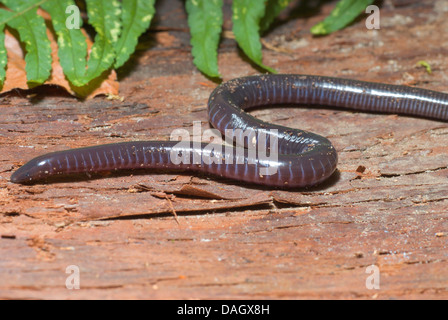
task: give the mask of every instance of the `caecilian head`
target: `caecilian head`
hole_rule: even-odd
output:
[[[37,157],[24,165],[14,172],[10,179],[11,182],[21,184],[25,184],[32,183],[50,176],[51,168],[50,162],[48,157]]]

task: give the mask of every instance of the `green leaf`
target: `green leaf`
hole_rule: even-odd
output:
[[[5,36],[4,31],[5,25],[5,21],[11,18],[13,14],[12,12],[1,9],[0,10],[0,87],[3,86],[5,80],[6,74],[7,57],[7,53],[5,45]]]
[[[10,27],[17,30],[20,36],[21,41],[25,43],[25,47],[27,52],[25,58],[28,84],[30,87],[42,84],[49,78],[51,71],[51,65],[52,61],[51,54],[51,45],[46,33],[46,27],[44,19],[36,13],[39,5],[44,3],[49,0],[44,1],[40,0],[3,0],[2,2],[9,8],[14,11],[15,17],[7,22]]]
[[[243,51],[251,60],[262,68],[270,72],[274,72],[276,71],[266,66],[262,62],[262,46],[260,41],[259,28],[260,22],[265,13],[265,0],[234,0],[232,8],[233,12],[232,18],[233,24],[233,30],[236,40]]]
[[[154,4],[156,0],[123,0],[122,5],[122,19],[123,29],[120,38],[116,44],[115,49],[117,56],[115,64],[115,68],[121,67],[129,58],[131,54],[135,51],[140,35],[148,29],[155,12]]]
[[[266,6],[266,12],[265,16],[261,19],[260,26],[260,30],[263,32],[267,30],[277,16],[279,15],[282,10],[286,8],[291,1],[292,0],[268,0]]]
[[[311,33],[314,35],[325,35],[341,29],[345,27],[349,24],[360,15],[361,12],[365,11],[368,5],[372,4],[375,0],[341,0],[336,6],[328,17],[321,22],[317,24],[311,28]]]
[[[88,63],[88,67],[85,81],[87,83],[98,77],[112,66],[115,60],[115,46],[119,38],[121,31],[121,9],[120,2],[116,0],[86,0],[87,6],[87,11],[89,18],[89,23],[94,26],[96,32],[97,32]]]
[[[57,35],[58,47],[58,54],[60,62],[66,76],[70,82],[76,86],[82,86],[85,82],[87,47],[86,39],[80,29],[79,29],[82,25],[82,19],[79,19],[79,28],[66,25],[68,20],[75,12],[70,15],[66,13],[68,7],[76,5],[73,0],[52,0],[42,5],[43,9],[47,11],[50,14],[53,26]]]
[[[194,63],[200,71],[211,77],[221,77],[218,68],[218,60],[217,53],[223,21],[223,16],[222,12],[223,0],[187,0],[186,5],[188,16],[188,23],[190,28],[191,36],[192,53],[194,58]]]
[[[424,67],[426,70],[428,74],[431,74],[432,73],[432,69],[430,64],[426,61],[425,60],[421,60],[416,63],[417,67],[418,66]]]

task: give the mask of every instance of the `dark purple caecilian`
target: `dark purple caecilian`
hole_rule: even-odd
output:
[[[93,173],[129,169],[152,168],[189,170],[205,172],[250,183],[276,187],[305,187],[318,184],[330,177],[336,169],[338,159],[336,150],[328,139],[313,133],[263,122],[246,113],[246,109],[257,106],[288,104],[321,105],[343,107],[361,111],[403,114],[448,121],[448,94],[434,91],[411,87],[319,76],[285,74],[254,76],[234,79],[219,86],[211,94],[208,105],[208,114],[210,123],[223,134],[228,130],[245,133],[241,140],[246,147],[263,141],[266,148],[272,153],[269,159],[257,157],[257,153],[249,152],[247,148],[242,148],[243,152],[238,152],[237,148],[222,148],[218,145],[212,152],[208,144],[188,144],[179,145],[179,141],[141,141],[102,145],[56,152],[39,156],[18,169],[11,177],[13,183],[31,183],[43,181],[49,176],[83,173]],[[174,161],[173,155],[189,160],[184,162]],[[262,169],[273,169],[274,174],[262,174]],[[223,161],[206,161],[212,157]],[[276,140],[278,144],[274,146],[270,144]]]

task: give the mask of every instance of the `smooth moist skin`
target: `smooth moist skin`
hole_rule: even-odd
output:
[[[330,177],[336,169],[338,159],[336,150],[328,139],[313,133],[272,124],[261,121],[243,111],[254,106],[289,104],[320,105],[342,107],[363,111],[403,114],[448,121],[448,94],[417,88],[328,77],[304,75],[263,75],[235,79],[218,86],[211,95],[208,104],[208,114],[210,123],[222,133],[234,132],[232,137],[237,144],[244,144],[245,148],[214,146],[174,141],[142,141],[103,145],[57,152],[39,156],[18,169],[11,177],[13,183],[32,183],[41,181],[51,176],[72,174],[105,172],[126,169],[155,168],[199,171],[250,183],[276,187],[305,187],[318,184]],[[250,151],[252,146],[265,147],[270,157],[260,157],[260,153]]]

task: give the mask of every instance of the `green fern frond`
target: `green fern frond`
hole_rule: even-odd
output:
[[[0,87],[3,86],[4,80],[5,82],[6,73],[7,57],[7,53],[5,43],[5,36],[4,31],[3,33],[6,23],[6,21],[9,21],[12,17],[13,13],[12,12],[1,9],[0,10]]]
[[[18,31],[22,42],[25,43],[27,53],[25,57],[27,78],[30,88],[42,84],[49,78],[51,71],[51,45],[46,33],[46,27],[44,19],[36,13],[39,5],[45,2],[41,0],[4,0],[3,2],[7,7],[15,12],[23,14],[14,17],[7,22],[8,25]]]
[[[116,56],[115,68],[121,67],[129,58],[135,50],[138,43],[138,39],[142,33],[148,29],[155,12],[154,4],[156,0],[129,0],[123,2],[122,18],[123,30],[120,37],[116,43],[115,48],[117,58]]]
[[[260,67],[270,72],[274,72],[276,71],[267,66],[262,63],[262,46],[260,40],[260,29],[259,25],[261,20],[265,13],[265,4],[264,0],[234,0],[232,9],[233,13],[232,19],[233,23],[233,31],[238,44],[249,58]]]
[[[266,13],[264,17],[262,19],[260,23],[260,30],[263,32],[267,30],[270,26],[274,20],[280,13],[283,10],[287,7],[292,0],[268,0],[266,6]]]
[[[186,0],[186,7],[188,14],[188,23],[190,28],[191,36],[192,53],[194,58],[195,65],[204,73],[211,77],[220,77],[218,69],[218,58],[217,53],[223,21],[223,16],[222,12],[223,0]]]
[[[42,8],[50,14],[53,26],[57,35],[58,47],[58,54],[61,65],[67,78],[73,85],[78,87],[85,84],[86,63],[87,51],[87,46],[86,39],[79,28],[82,27],[82,19],[78,20],[79,25],[69,26],[67,24],[67,9],[76,8],[74,0],[62,0],[56,1],[52,0],[42,5]]]
[[[86,84],[92,80],[98,77],[112,66],[115,60],[115,45],[118,41],[121,30],[121,23],[120,19],[121,15],[121,8],[120,3],[116,0],[86,0],[87,6],[87,11],[89,18],[89,23],[94,27],[97,34],[95,38],[95,42],[91,50],[85,81]]]

